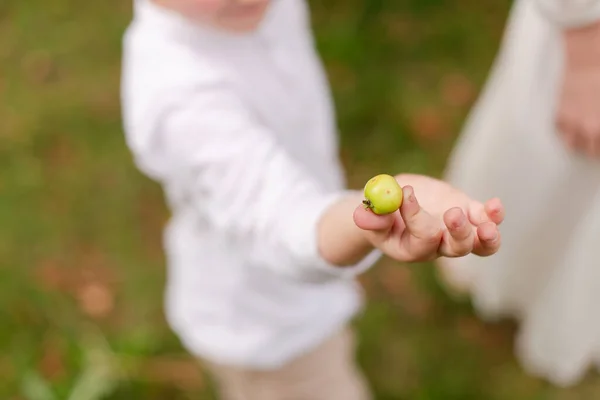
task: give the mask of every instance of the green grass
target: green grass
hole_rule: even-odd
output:
[[[162,293],[165,274],[160,234],[167,215],[160,189],[135,169],[123,138],[118,95],[121,37],[132,12],[129,1],[3,0],[0,4],[0,303],[0,398],[9,400],[84,399],[215,399],[211,381],[185,352],[163,320]],[[498,45],[510,3],[497,0],[438,0],[382,1],[333,0],[325,2],[312,1],[317,40],[333,85],[342,136],[342,156],[351,182],[357,187],[369,176],[383,171],[439,174],[471,103],[481,87]],[[451,301],[440,288],[430,265],[401,266],[385,261],[362,278],[371,302],[357,323],[360,335],[359,359],[379,399],[471,399],[558,400],[592,398],[600,388],[600,381],[594,377],[572,390],[558,390],[523,374],[514,360],[511,345],[513,328],[506,325],[486,325],[475,319],[468,305]]]

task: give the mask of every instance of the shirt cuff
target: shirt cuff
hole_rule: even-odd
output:
[[[373,250],[359,262],[353,265],[343,266],[337,266],[328,262],[322,257],[318,248],[318,225],[321,218],[328,208],[343,198],[356,193],[356,192],[348,190],[327,195],[323,198],[320,198],[306,208],[309,212],[299,214],[297,223],[311,231],[299,236],[305,239],[297,243],[297,251],[304,253],[307,257],[302,270],[298,272],[303,280],[318,282],[325,282],[342,279],[351,279],[365,272],[379,260],[382,255],[381,251],[377,249]]]
[[[548,20],[555,24],[564,28],[574,28],[586,26],[600,20],[600,0],[536,0],[535,2],[540,13]]]

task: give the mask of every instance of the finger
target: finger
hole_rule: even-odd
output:
[[[589,139],[586,134],[582,131],[577,131],[573,136],[573,148],[575,152],[584,155],[589,155],[589,151],[590,143]]]
[[[400,247],[402,248],[403,258],[419,261],[431,260],[439,257],[439,249],[443,235],[443,226],[440,220],[435,218],[420,207],[413,190],[412,186],[407,186],[403,188],[405,196],[405,200],[401,206],[400,211],[405,227],[400,238]]]
[[[472,224],[477,226],[486,222],[492,222],[496,224],[502,223],[504,219],[504,207],[499,198],[494,198],[489,200],[484,204],[474,201],[469,204],[468,213],[469,220]]]
[[[600,153],[600,122],[596,122],[596,119],[590,119],[582,122],[581,128],[585,137],[585,149],[588,156],[593,158],[597,157]]]
[[[593,158],[596,157],[596,151],[595,138],[591,137],[589,135],[584,139],[586,139],[586,143],[584,152],[589,158]]]
[[[580,130],[574,129],[576,128],[572,128],[565,136],[565,141],[568,147],[573,153],[582,154],[586,154],[588,150],[589,144],[587,136]]]
[[[470,253],[473,248],[475,236],[475,232],[462,209],[456,207],[445,212],[443,219],[447,228],[440,249],[440,255],[448,257],[456,257],[463,256]]]
[[[567,116],[564,112],[558,114],[556,120],[556,125],[557,131],[559,135],[563,136],[567,135],[570,131],[570,120],[568,114]]]
[[[393,225],[395,218],[394,213],[385,215],[378,215],[362,205],[358,205],[353,214],[353,218],[356,225],[363,230],[378,232],[386,232],[390,230]]]
[[[476,234],[476,243],[473,250],[473,253],[480,256],[489,256],[495,254],[499,250],[501,243],[501,236],[498,228],[493,222],[487,222],[477,227]]]
[[[485,205],[481,203],[476,201],[472,201],[469,205],[467,211],[467,215],[469,220],[471,224],[477,226],[485,222],[490,222],[491,218],[486,209]]]
[[[499,225],[504,221],[505,213],[504,205],[502,204],[501,200],[497,198],[494,198],[487,201],[484,205],[484,209],[486,214],[490,221],[497,225]]]
[[[406,231],[411,235],[420,239],[429,239],[433,241],[441,237],[442,229],[440,222],[431,215],[421,208],[415,195],[414,190],[411,186],[406,186],[403,188],[405,199],[400,208],[401,215],[406,225]]]
[[[567,149],[572,152],[576,152],[577,150],[577,135],[574,134],[570,132],[563,134],[563,140]]]
[[[600,131],[599,131],[592,141],[592,153],[594,158],[600,158]]]
[[[563,112],[558,116],[557,121],[557,129],[559,133],[562,137],[564,143],[567,149],[571,151],[577,151],[578,135],[573,123],[571,123],[571,117],[567,114]]]

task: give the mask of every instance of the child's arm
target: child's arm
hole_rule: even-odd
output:
[[[433,216],[421,211],[416,202],[407,200],[402,208],[406,226],[398,212],[391,216],[378,217],[361,208],[361,191],[328,192],[276,142],[276,136],[258,121],[254,120],[237,97],[228,93],[227,87],[216,86],[193,89],[172,103],[162,115],[150,115],[143,125],[154,127],[138,134],[144,138],[135,138],[136,132],[132,129],[132,143],[144,143],[134,148],[139,163],[173,185],[187,185],[189,206],[197,208],[202,218],[232,241],[232,246],[238,245],[246,248],[249,262],[257,266],[270,268],[300,279],[323,280],[358,274],[371,265],[378,255],[377,248],[400,260],[407,261],[430,259],[438,255],[461,255],[469,253],[474,246],[482,254],[495,253],[500,240],[490,241],[490,245],[479,245],[481,232],[469,222],[463,222],[460,229],[451,231],[464,237],[461,249],[452,249],[453,239],[444,226],[442,215],[446,210],[447,200],[461,202],[467,198],[463,195],[455,196],[451,188],[433,179],[407,178],[405,182],[417,187],[419,196],[430,196]],[[490,222],[491,226],[480,228],[484,235],[497,236],[496,226]],[[456,205],[467,211],[472,204],[483,209],[483,205],[469,201]],[[463,214],[461,210],[450,220],[459,220]],[[371,251],[375,257],[363,258]]]
[[[175,93],[155,99],[154,113],[129,109],[128,142],[139,167],[155,179],[166,183],[166,191],[171,186],[185,190],[187,198],[179,200],[197,210],[203,223],[209,224],[216,233],[226,236],[233,247],[240,248],[247,254],[247,263],[262,268],[268,268],[301,280],[325,281],[345,276],[351,276],[367,269],[379,258],[381,252],[373,250],[368,257],[348,257],[361,260],[348,268],[339,268],[321,254],[319,239],[319,221],[327,209],[338,210],[333,205],[356,193],[349,191],[334,192],[327,190],[304,169],[277,141],[277,136],[253,117],[239,98],[230,92],[225,83],[215,82],[193,87],[189,84]],[[343,238],[344,230],[339,227],[333,230]],[[352,208],[346,221],[352,224]],[[349,240],[346,247],[355,247]]]
[[[504,208],[498,199],[492,199],[484,204],[475,201],[446,183],[426,176],[403,174],[395,177],[404,190],[404,200],[399,211],[388,215],[379,216],[359,205],[363,198],[359,193],[340,202],[325,212],[320,222],[320,245],[323,256],[331,262],[341,266],[354,262],[363,256],[373,246],[394,259],[407,262],[430,260],[441,256],[450,257],[459,257],[472,253],[482,256],[491,255],[498,251],[500,244],[500,235],[497,227],[504,219]],[[351,213],[353,222],[349,221]]]

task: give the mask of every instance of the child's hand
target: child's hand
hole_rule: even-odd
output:
[[[600,22],[588,27],[565,32],[566,63],[558,105],[557,114],[557,127],[566,144],[570,149],[586,154],[591,157],[600,157],[600,33]]]
[[[395,178],[403,186],[404,200],[399,211],[388,215],[377,215],[361,205],[356,208],[354,214],[354,223],[364,231],[369,241],[387,255],[399,261],[409,262],[431,260],[441,256],[448,257],[459,257],[472,253],[482,256],[488,256],[497,252],[500,246],[500,234],[497,226],[501,223],[504,217],[504,207],[498,199],[489,200],[485,204],[472,200],[466,195],[442,181],[424,176],[412,175],[400,175]]]

